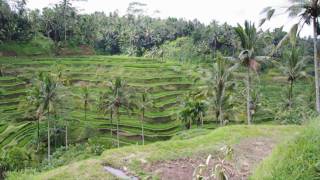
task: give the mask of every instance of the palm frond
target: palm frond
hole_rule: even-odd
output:
[[[303,4],[297,3],[294,4],[287,8],[286,12],[287,12],[289,17],[296,17],[300,15],[305,9]]]
[[[271,54],[274,54],[277,50],[283,46],[289,41],[292,46],[296,46],[298,31],[299,25],[298,23],[293,25],[288,33],[283,38],[274,49]]]
[[[259,27],[261,27],[268,19],[268,21],[275,15],[276,9],[275,9],[271,7],[267,7],[263,9],[260,14],[265,14],[265,17],[260,20]]]

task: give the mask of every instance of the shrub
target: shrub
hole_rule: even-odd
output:
[[[27,151],[25,148],[13,147],[15,148],[10,149],[7,151],[2,153],[2,157],[0,157],[0,178],[3,177],[6,171],[18,171],[23,169],[32,167],[33,165],[33,157],[32,152]]]
[[[308,120],[314,117],[315,117],[315,113],[313,110],[303,107],[297,107],[293,108],[285,110],[279,110],[276,114],[276,118],[274,118],[282,123],[280,124],[297,124],[301,125],[302,124]]]

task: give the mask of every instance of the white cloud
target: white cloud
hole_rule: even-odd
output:
[[[268,6],[279,7],[287,5],[287,0],[211,0],[136,0],[148,4],[149,13],[151,13],[155,10],[159,10],[160,12],[159,16],[163,18],[170,17],[168,16],[189,19],[191,20],[196,18],[205,23],[208,23],[214,19],[221,23],[227,22],[228,24],[235,25],[238,23],[242,24],[246,19],[258,23],[261,18],[260,13],[262,9]],[[103,11],[107,13],[112,12],[115,10],[119,10],[120,14],[124,14],[130,2],[135,0],[88,0],[85,2],[77,2],[73,4],[86,12]],[[295,20],[288,19],[286,15],[283,15],[274,19],[262,27],[265,29],[269,27],[274,28],[285,24],[285,30],[288,30]],[[59,0],[28,0],[28,7],[32,9],[37,8],[41,9],[46,6],[59,2]],[[306,27],[302,33],[302,36],[311,35],[312,30],[311,27]]]

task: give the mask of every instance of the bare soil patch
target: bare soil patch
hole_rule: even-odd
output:
[[[257,138],[249,138],[242,141],[238,144],[232,146],[233,152],[233,156],[232,160],[224,161],[230,171],[227,172],[229,179],[233,180],[248,179],[248,178],[258,163],[271,153],[272,149],[276,143],[273,139],[269,138],[264,138],[261,137]],[[196,157],[166,161],[157,162],[152,164],[147,165],[143,168],[147,172],[149,172],[163,180],[192,180],[192,176],[195,169],[197,167],[201,164],[205,164],[207,157],[205,156],[194,156]],[[215,165],[221,161],[221,154],[215,152],[215,154],[212,153],[213,158],[209,164],[209,169],[214,169]],[[203,174],[207,175],[211,172],[208,170]]]

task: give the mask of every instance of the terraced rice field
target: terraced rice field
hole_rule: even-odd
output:
[[[154,107],[146,112],[145,127],[146,142],[150,142],[168,139],[184,128],[181,123],[177,118],[177,113],[181,107],[179,105],[179,98],[196,86],[193,83],[194,77],[198,73],[189,65],[181,65],[180,63],[172,61],[160,62],[156,60],[140,58],[114,57],[100,56],[92,56],[90,57],[51,58],[4,58],[0,59],[0,63],[4,64],[6,75],[0,78],[0,149],[9,147],[13,145],[25,146],[36,140],[36,121],[23,119],[24,110],[21,106],[21,101],[26,98],[27,91],[31,80],[39,72],[53,72],[58,67],[62,68],[63,77],[69,81],[68,90],[73,102],[73,106],[67,107],[69,111],[64,118],[68,120],[70,128],[69,138],[71,143],[86,141],[89,137],[98,137],[107,141],[112,140],[110,130],[115,129],[114,125],[109,118],[109,114],[102,114],[97,109],[97,104],[100,93],[107,90],[105,83],[118,77],[124,80],[139,93],[145,88],[149,89],[154,103]],[[278,72],[273,72],[273,75],[266,74],[261,77],[259,82],[261,86],[260,105],[264,107],[259,109],[254,118],[255,123],[269,121],[274,119],[276,110],[283,101],[287,83],[285,78]],[[121,133],[121,141],[123,145],[140,143],[141,139],[140,134],[140,118],[139,111],[137,110],[128,115],[126,110],[121,109],[120,127]],[[236,114],[231,122],[241,122],[245,121],[245,101],[241,100],[245,98],[242,94],[243,90],[238,90],[238,100],[233,103],[237,105],[237,110]],[[81,86],[85,85],[89,87],[90,95],[90,103],[86,121],[84,119],[84,112],[80,97],[81,93]],[[308,97],[308,92],[311,86],[309,83],[302,80],[295,85],[294,93],[305,95],[306,100]],[[215,118],[206,115],[204,128],[214,128],[218,125],[213,121]],[[243,76],[240,71],[236,77],[241,89]],[[46,127],[45,122],[41,122],[41,127],[44,131]]]
[[[99,94],[107,89],[105,82],[119,77],[124,80],[139,93],[144,89],[148,87],[154,102],[154,107],[146,112],[145,135],[148,142],[168,139],[177,132],[182,129],[181,123],[177,120],[177,113],[179,109],[178,98],[189,91],[193,85],[192,73],[179,63],[170,61],[164,62],[160,62],[156,60],[118,57],[111,57],[98,56],[94,57],[64,58],[58,59],[39,58],[35,59],[29,58],[17,59],[9,58],[0,60],[6,67],[6,75],[0,78],[0,148],[5,148],[14,145],[24,146],[29,144],[36,136],[36,121],[21,120],[24,110],[20,108],[21,100],[26,98],[27,86],[37,72],[52,72],[57,65],[63,68],[63,76],[71,82],[67,89],[71,94],[75,105],[68,114],[68,120],[71,128],[70,139],[71,142],[82,141],[86,136],[79,132],[84,132],[88,131],[92,128],[99,133],[94,135],[110,139],[110,130],[112,126],[108,113],[105,115],[97,111],[97,103]],[[126,111],[121,110],[120,128],[121,132],[121,139],[123,144],[140,143],[140,129],[139,112],[135,111],[129,115]],[[87,112],[87,121],[84,120],[84,111],[79,97],[81,93],[81,85],[89,86],[90,96],[90,101],[89,112]],[[41,127],[46,129],[45,122],[41,122]]]

